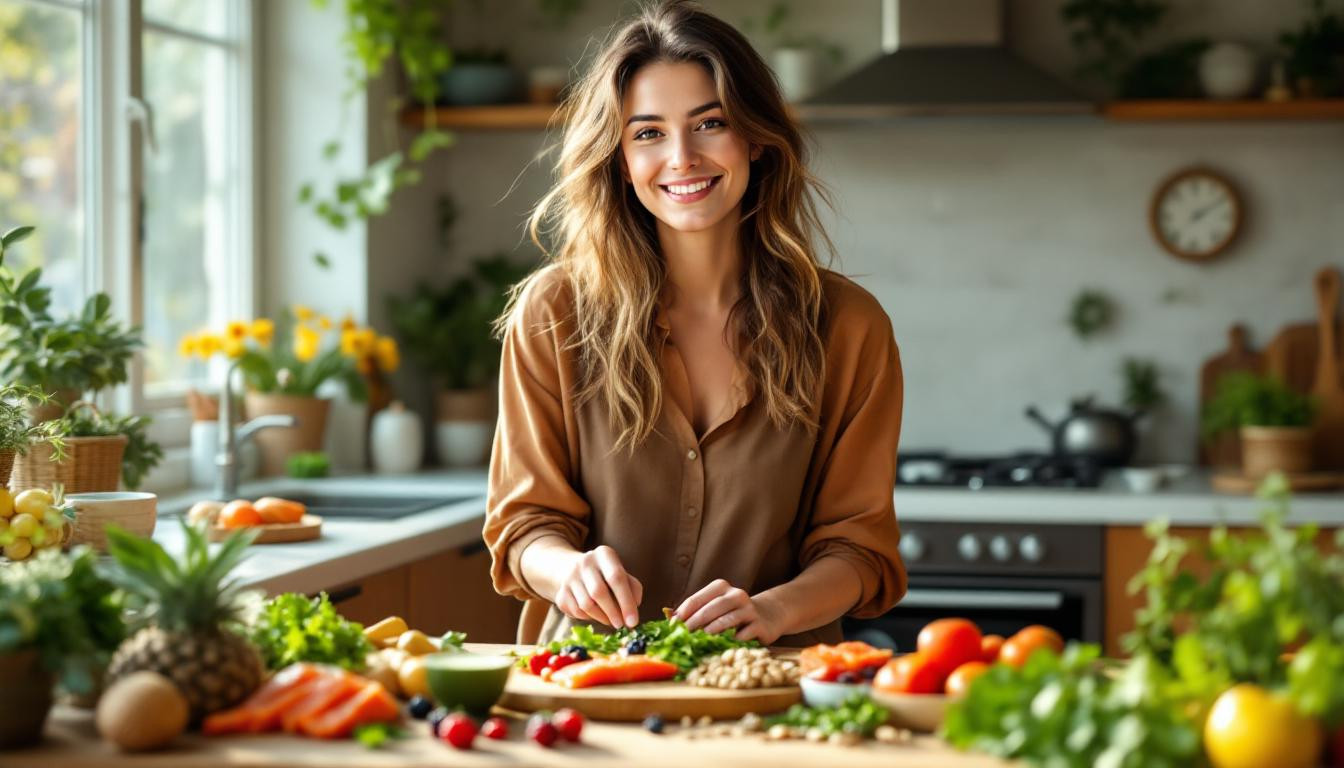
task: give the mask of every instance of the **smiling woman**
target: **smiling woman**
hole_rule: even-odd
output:
[[[738,637],[799,645],[839,640],[842,615],[875,616],[888,610],[906,590],[892,500],[902,401],[901,364],[888,317],[870,293],[818,263],[817,250],[830,250],[813,202],[819,186],[806,168],[805,145],[765,64],[737,30],[688,2],[661,2],[619,28],[567,102],[555,187],[539,203],[530,222],[534,239],[555,242],[550,264],[519,285],[499,326],[503,336],[499,426],[492,458],[485,534],[496,590],[528,600],[519,631],[520,642],[559,639],[577,622],[625,627],[660,617],[665,605],[692,628],[738,631]]]

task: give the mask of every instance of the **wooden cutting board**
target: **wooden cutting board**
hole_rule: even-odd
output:
[[[305,514],[299,523],[286,523],[265,524],[253,528],[260,531],[252,544],[280,543],[291,543],[316,539],[320,537],[323,518],[317,515]],[[210,531],[210,541],[217,542],[225,540],[235,529],[212,527]]]
[[[1313,473],[1286,475],[1290,491],[1297,493],[1329,491],[1344,487],[1344,473],[1332,472],[1313,472]],[[1258,488],[1263,478],[1248,477],[1237,473],[1216,473],[1210,479],[1212,490],[1221,493],[1248,495],[1253,494]]]
[[[1226,374],[1241,371],[1263,373],[1265,365],[1264,355],[1251,348],[1246,328],[1240,324],[1233,324],[1228,331],[1228,349],[1205,361],[1200,370],[1200,414],[1215,393],[1218,381]],[[1201,441],[1199,448],[1200,464],[1222,467],[1240,467],[1241,451],[1239,436],[1236,431],[1229,431],[1208,440]]]
[[[1340,352],[1337,344],[1336,319],[1340,290],[1340,274],[1335,268],[1328,267],[1319,271],[1316,278],[1316,290],[1318,303],[1319,349],[1316,375],[1312,392],[1316,399],[1318,408],[1315,423],[1315,458],[1317,469],[1344,469],[1344,388],[1340,375]]]
[[[764,715],[786,709],[801,700],[801,688],[797,686],[747,690],[729,690],[694,686],[681,682],[640,683],[604,686],[582,689],[570,689],[516,669],[512,673],[498,706],[516,711],[529,712],[570,707],[595,720],[629,722],[639,721],[651,714],[659,714],[669,722],[685,716],[696,718],[708,716],[716,720],[735,719],[752,712]]]

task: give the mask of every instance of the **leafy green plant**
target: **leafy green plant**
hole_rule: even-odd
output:
[[[330,469],[330,459],[324,452],[299,452],[289,456],[286,462],[286,472],[288,476],[296,478],[320,478],[328,476]]]
[[[95,676],[127,634],[122,619],[123,594],[96,570],[96,558],[90,550],[80,547],[67,554],[54,549],[40,551],[30,559],[0,567],[0,654],[32,649],[38,651],[44,667],[57,676],[63,688],[77,694],[92,691]]]
[[[1109,329],[1114,321],[1116,311],[1114,303],[1109,296],[1098,290],[1088,289],[1080,292],[1072,301],[1067,319],[1068,324],[1078,338],[1086,340]]]
[[[1217,381],[1214,394],[1205,407],[1201,417],[1201,432],[1205,438],[1246,426],[1277,427],[1302,427],[1311,425],[1315,412],[1315,403],[1310,397],[1296,392],[1274,377],[1240,371],[1226,374]]]
[[[337,665],[347,669],[356,670],[364,668],[366,655],[375,650],[364,635],[362,626],[339,616],[325,592],[313,599],[297,593],[283,593],[267,601],[251,629],[250,638],[261,652],[268,669],[279,669],[297,662],[308,662]]]
[[[1128,357],[1123,360],[1121,368],[1124,383],[1123,403],[1128,407],[1137,411],[1146,411],[1160,406],[1166,402],[1167,396],[1161,385],[1159,369],[1154,361]]]
[[[503,253],[474,261],[472,272],[439,289],[421,284],[410,297],[388,297],[388,311],[394,328],[408,354],[415,358],[426,371],[439,377],[447,389],[470,389],[486,386],[497,373],[501,349],[492,332],[492,324],[506,306],[508,288],[523,278],[533,267],[514,264]]]
[[[1344,72],[1340,72],[1339,57],[1344,56],[1344,19],[1329,10],[1327,0],[1309,0],[1311,11],[1308,17],[1297,30],[1282,32],[1278,41],[1286,53],[1286,64],[1290,77],[1295,81],[1306,79],[1313,81],[1321,95],[1337,94],[1343,84]]]
[[[23,455],[33,443],[47,442],[52,445],[52,460],[59,461],[66,457],[64,435],[59,425],[54,419],[33,424],[29,417],[30,407],[52,403],[52,398],[39,390],[23,385],[7,384],[0,387],[0,453],[12,452]]]
[[[1168,10],[1166,0],[1069,0],[1060,9],[1061,18],[1070,28],[1070,40],[1081,60],[1078,70],[1080,75],[1098,78],[1110,84],[1118,84],[1136,59],[1139,42],[1160,23]]]
[[[122,480],[128,489],[138,488],[146,475],[163,460],[162,446],[149,439],[148,429],[152,419],[142,416],[114,416],[101,414],[88,403],[76,403],[60,419],[56,420],[54,429],[67,437],[98,437],[124,435],[128,438],[122,461]]]

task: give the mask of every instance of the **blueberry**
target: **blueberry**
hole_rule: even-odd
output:
[[[858,675],[851,671],[845,671],[838,675],[836,679],[837,683],[851,684],[859,682],[860,679]]]
[[[581,661],[589,660],[590,656],[586,648],[580,645],[572,645],[566,646],[562,649],[562,653],[570,654]]]
[[[641,655],[646,653],[646,641],[641,637],[636,637],[629,642],[625,648],[626,655]]]
[[[429,699],[423,696],[413,696],[408,703],[407,710],[411,717],[417,719],[424,719],[431,711],[434,707],[433,702]]]
[[[662,717],[657,714],[650,714],[644,719],[642,724],[645,729],[654,734],[661,734],[664,730],[665,723]]]
[[[430,711],[427,717],[427,721],[429,725],[432,736],[437,736],[437,732],[440,722],[446,718],[450,713],[445,707],[439,707]]]

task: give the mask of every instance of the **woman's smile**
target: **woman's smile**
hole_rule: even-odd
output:
[[[708,196],[722,178],[721,176],[703,177],[666,184],[659,184],[660,188],[675,202],[686,204],[696,202]]]

